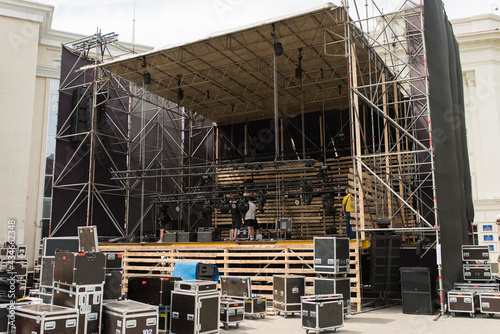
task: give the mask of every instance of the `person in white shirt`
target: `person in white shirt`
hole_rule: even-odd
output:
[[[248,235],[250,240],[254,240],[255,235],[255,231],[257,227],[256,212],[256,205],[249,198],[248,205],[248,210],[245,214],[244,222],[248,229]]]

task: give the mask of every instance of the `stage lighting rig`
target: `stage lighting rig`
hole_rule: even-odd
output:
[[[205,212],[207,214],[212,214],[214,210],[214,207],[212,201],[210,199],[206,199],[204,202],[203,207],[203,212]]]
[[[265,194],[261,192],[257,197],[257,209],[262,213],[264,213],[264,206],[266,202],[266,196]]]
[[[224,198],[220,201],[219,205],[219,209],[222,214],[226,214],[230,212],[230,205],[227,199],[228,198]]]
[[[249,207],[248,200],[244,197],[242,197],[238,202],[238,209],[240,212],[240,213],[244,214],[248,211]]]

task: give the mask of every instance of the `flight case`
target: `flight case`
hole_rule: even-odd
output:
[[[492,280],[491,269],[491,264],[463,264],[463,276],[465,281],[484,281],[488,282]]]
[[[343,296],[344,308],[344,313],[345,315],[351,312],[351,296],[350,289],[351,287],[350,282],[350,278],[346,277],[347,278],[314,278],[313,285],[314,283],[314,295],[340,294]]]
[[[316,237],[313,239],[314,245],[314,272],[319,273],[326,273],[330,274],[347,273],[350,271],[350,258],[349,239],[345,238],[327,237]]]
[[[234,299],[243,301],[245,309],[245,315],[248,315],[252,320],[254,316],[260,316],[260,318],[264,318],[266,313],[267,307],[267,297],[257,296],[253,295],[255,296],[249,297],[231,297]]]
[[[487,317],[491,317],[495,314],[500,314],[500,293],[498,292],[490,292],[484,291],[479,293],[480,305],[480,312],[486,314]]]
[[[170,334],[198,334],[219,333],[220,292],[212,291],[201,294],[187,291],[177,290],[172,292]]]
[[[226,330],[229,328],[229,325],[235,324],[236,328],[239,328],[239,323],[244,321],[245,312],[245,308],[243,300],[225,299],[221,299],[220,304],[220,320],[224,326]]]
[[[305,277],[292,275],[288,276],[280,275],[273,275],[273,307],[277,314],[283,313],[285,317],[291,312],[292,316],[295,312],[300,312],[301,308],[301,297],[305,295]]]
[[[123,334],[158,334],[158,307],[131,300],[122,300],[120,301],[108,302],[103,305],[103,320],[102,322],[104,334],[114,334],[118,333]]]
[[[338,328],[343,327],[344,323],[343,304],[343,296],[340,294],[334,294],[330,295],[323,295],[305,296],[301,297],[301,318],[302,328],[306,329],[306,334],[309,330],[313,330],[317,332],[328,330],[333,330],[336,332]]]
[[[473,261],[489,261],[490,256],[489,255],[489,249],[487,245],[482,246],[476,245],[462,245],[462,259],[464,262]]]
[[[69,308],[44,304],[37,304],[33,305],[29,305],[16,308],[15,315],[14,326],[9,327],[9,334],[21,334],[25,333],[34,334],[80,334],[77,330],[77,310]]]
[[[55,256],[54,269],[54,282],[59,282],[67,284],[74,284],[78,285],[87,284],[99,284],[105,282],[105,273],[104,269],[106,260],[104,254],[99,252],[90,253],[57,252]]]
[[[220,276],[220,280],[221,292],[222,296],[237,297],[252,297],[251,285],[251,281],[250,277],[242,276]]]
[[[176,282],[182,279],[178,277],[153,277],[141,276],[139,277],[129,277],[128,282],[128,286],[127,299],[133,300],[152,305],[161,306],[170,305],[171,293],[173,290]]]
[[[458,313],[468,313],[471,317],[475,317],[475,312],[478,307],[478,297],[475,291],[459,290],[449,290],[448,293],[448,309],[453,317]]]
[[[103,290],[103,284],[93,285],[72,285],[55,282],[53,292],[53,304],[60,306],[69,307],[77,310],[79,314],[78,323],[78,334],[91,334],[100,333],[102,308]]]

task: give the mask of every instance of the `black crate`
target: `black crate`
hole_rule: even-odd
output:
[[[10,326],[9,331],[10,334],[20,334],[24,333],[35,334],[79,334],[77,326],[78,313],[76,309],[44,304],[39,304],[35,305],[22,306],[16,309],[15,314],[14,326]]]
[[[163,241],[165,243],[173,243],[177,242],[177,237],[179,232],[175,231],[171,231],[170,233],[164,233],[162,242]]]
[[[251,297],[252,295],[251,285],[251,281],[250,277],[240,276],[220,276],[220,282],[221,292],[222,296],[237,297]]]
[[[351,312],[351,294],[350,290],[351,286],[350,282],[350,278],[314,278],[313,285],[314,283],[314,295],[320,295],[341,294],[343,298],[343,303],[345,310],[346,314]]]
[[[211,242],[220,241],[221,239],[221,235],[219,230],[213,230],[211,231],[198,231],[197,234],[197,242]]]
[[[500,291],[500,284],[496,283],[480,283],[474,282],[476,283],[454,283],[454,289],[457,290],[469,290],[478,292],[481,291],[496,292]]]
[[[103,296],[104,300],[116,300],[121,298],[122,294],[122,280],[123,272],[119,269],[107,269],[105,276],[104,289]]]
[[[302,328],[309,330],[313,330],[317,332],[328,330],[334,330],[344,326],[344,321],[343,304],[342,295],[338,294],[327,296],[323,295],[311,296],[305,296],[301,298],[301,318]]]
[[[78,237],[49,237],[43,239],[43,256],[55,256],[56,252],[78,252],[79,248],[79,242]]]
[[[467,262],[468,261],[489,261],[489,248],[487,245],[483,246],[477,245],[462,245],[462,260]]]
[[[220,293],[216,291],[209,293],[201,294],[183,291],[172,291],[171,317],[170,332],[177,334],[188,334],[219,333]]]
[[[469,282],[476,281],[482,281],[487,282],[492,281],[491,266],[490,264],[463,264],[463,274],[464,280]]]
[[[245,309],[244,302],[240,300],[228,299],[221,299],[220,304],[220,322],[224,325],[225,329],[228,329],[229,325],[236,325],[236,328],[238,328],[240,323],[244,321],[245,313]]]
[[[84,253],[62,252],[58,252],[55,257],[54,272],[54,282],[58,282],[68,284],[74,284],[78,285],[87,284],[99,284],[104,282],[105,278],[105,272],[104,268],[105,264],[105,257],[103,253]]]
[[[478,306],[478,296],[475,291],[457,290],[448,290],[448,311],[451,312],[452,316],[455,316],[456,313],[468,313],[473,317]]]
[[[117,301],[105,303],[103,307],[103,312],[102,321],[103,329],[102,333],[108,333],[113,334],[117,333],[124,334],[154,334],[158,333],[158,308],[150,305],[131,300],[120,300],[122,301]]]
[[[350,271],[350,260],[349,239],[345,238],[327,237],[318,237],[314,239],[314,272],[319,273],[330,273],[328,274],[347,273]]]
[[[183,291],[202,294],[207,293],[212,293],[217,290],[217,282],[212,281],[196,280],[188,280],[184,281],[176,281],[174,289],[176,291]]]
[[[484,291],[479,293],[480,305],[480,309],[481,313],[488,314],[486,315],[490,316],[494,314],[500,314],[500,294],[497,292],[488,292]]]
[[[215,280],[218,275],[218,267],[215,265],[210,264],[198,263],[197,267],[196,268],[196,279],[199,280]]]
[[[289,313],[301,312],[301,297],[305,295],[305,277],[292,275],[288,276],[280,275],[273,275],[273,307],[277,312],[278,314],[283,313],[285,316]]]
[[[248,315],[251,319],[255,316],[260,316],[260,318],[264,318],[267,310],[267,297],[258,296],[254,296],[250,297],[233,297],[233,299],[240,300],[244,301],[245,311],[245,315]]]
[[[121,253],[107,252],[104,253],[106,259],[106,263],[105,268],[108,269],[121,269],[123,266],[123,254]]]
[[[178,277],[149,277],[146,276],[142,277],[129,277],[128,282],[128,287],[127,298],[133,300],[152,305],[161,306],[165,306],[170,305],[171,293],[174,290],[175,282],[182,279]]]
[[[53,303],[55,305],[67,307],[75,309],[79,311],[78,326],[78,334],[93,334],[100,333],[101,323],[103,292],[103,284],[93,285],[73,285],[54,282]]]
[[[196,242],[196,233],[194,232],[179,232],[177,235],[177,242],[181,243],[192,242]]]

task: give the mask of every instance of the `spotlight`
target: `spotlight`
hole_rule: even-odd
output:
[[[229,213],[230,209],[230,206],[227,200],[225,198],[221,200],[219,209],[222,214],[226,214]]]
[[[257,209],[262,213],[264,213],[264,206],[266,202],[266,198],[264,194],[259,194],[259,196],[257,198]]]
[[[241,198],[238,202],[238,209],[240,212],[240,213],[244,214],[248,211],[249,207],[248,200],[245,198]]]
[[[323,165],[319,168],[318,177],[323,178],[327,177],[328,167],[327,165]]]
[[[149,72],[145,71],[143,74],[143,84],[145,85],[149,85],[151,82],[151,76]]]
[[[294,200],[294,204],[297,206],[299,206],[301,203],[300,196],[298,195],[297,194]]]
[[[283,55],[284,51],[283,48],[282,43],[275,41],[273,45],[274,47],[274,51],[276,56],[280,56]]]
[[[332,200],[329,194],[328,194],[323,197],[323,201],[322,203],[323,209],[326,215],[331,215],[335,212],[334,211]]]
[[[214,209],[212,202],[209,200],[205,200],[203,207],[203,212],[205,212],[207,214],[213,214],[211,213],[215,210]]]
[[[200,211],[198,214],[198,216],[197,216],[199,220],[203,220],[207,218],[207,216],[205,212],[204,211]]]
[[[313,193],[313,191],[311,187],[306,187],[304,190],[305,192],[302,197],[305,205],[310,205],[312,201],[313,197],[312,191]]]

